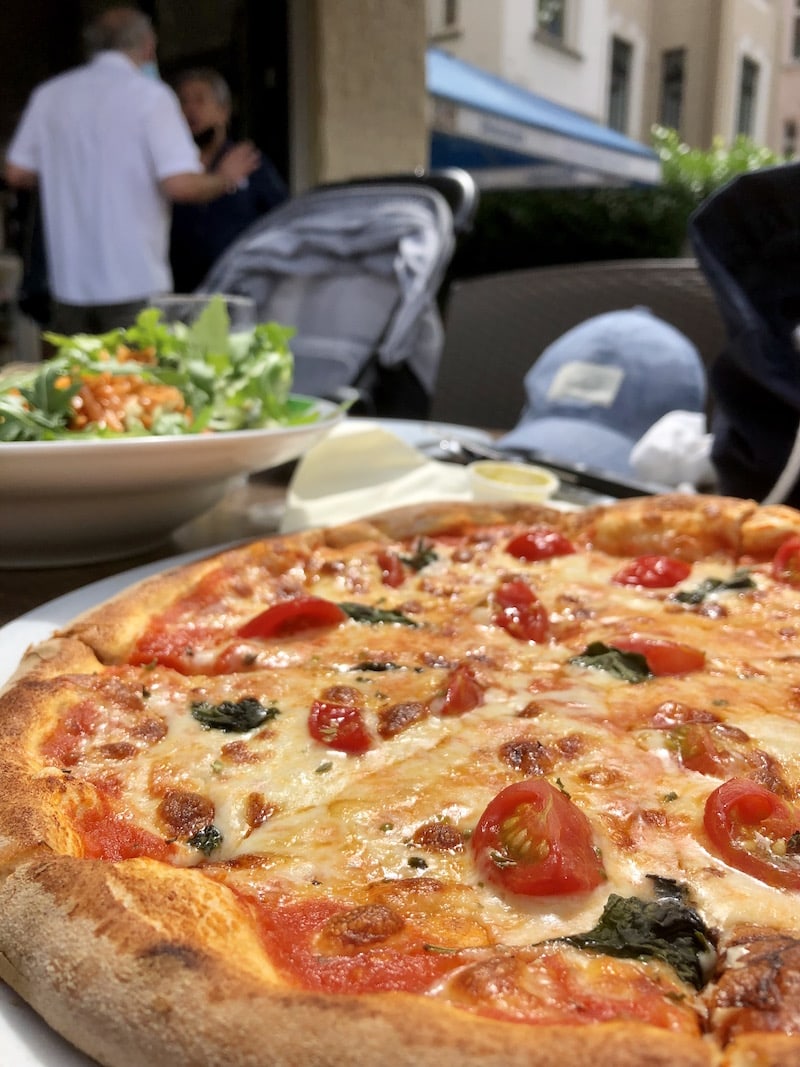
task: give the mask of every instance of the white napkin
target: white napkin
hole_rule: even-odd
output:
[[[631,464],[640,478],[667,486],[689,489],[714,485],[715,473],[710,459],[712,436],[707,430],[705,414],[680,410],[676,410],[666,414],[653,424],[636,444],[631,453]]]
[[[326,437],[308,451],[298,465],[288,489],[286,508],[279,527],[283,533],[302,528],[348,521],[401,505],[442,500],[472,500],[467,469],[457,465],[431,460],[394,434],[375,423],[360,419],[345,420]]]

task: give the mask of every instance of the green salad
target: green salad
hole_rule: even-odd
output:
[[[213,296],[193,324],[165,324],[158,308],[143,309],[133,326],[100,335],[44,335],[57,352],[42,364],[19,366],[0,377],[0,443],[96,437],[191,434],[296,425],[318,420],[318,408],[311,399],[290,396],[294,363],[288,343],[294,329],[268,322],[242,332],[232,332],[224,299]]]

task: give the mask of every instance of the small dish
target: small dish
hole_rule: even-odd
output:
[[[250,473],[270,469],[300,457],[344,418],[340,407],[323,400],[313,402],[319,418],[315,422],[251,430],[169,436],[96,438],[0,444],[0,497],[3,503],[3,520],[0,524],[0,568],[51,567],[122,558],[140,553],[164,541],[176,529],[213,507],[236,481]]]
[[[560,488],[560,479],[547,468],[528,464],[488,460],[482,460],[471,463],[468,468],[473,496],[477,500],[486,501],[513,500],[525,502],[543,502],[549,500]]]

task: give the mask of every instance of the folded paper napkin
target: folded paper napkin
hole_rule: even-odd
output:
[[[308,451],[298,465],[288,489],[286,508],[279,527],[283,533],[306,527],[344,522],[402,505],[440,500],[472,500],[467,468],[429,459],[411,445],[378,424],[364,419],[346,419],[325,438]]]
[[[656,421],[636,444],[631,453],[631,465],[638,476],[646,480],[687,491],[712,487],[715,481],[715,473],[710,459],[712,436],[707,430],[705,414],[675,409]]]

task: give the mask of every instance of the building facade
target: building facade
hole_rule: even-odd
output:
[[[776,107],[772,138],[776,150],[790,157],[796,157],[800,151],[800,0],[782,0],[783,31]]]
[[[716,136],[729,144],[740,132],[779,151],[778,77],[787,59],[784,42],[786,15],[784,7],[793,0],[494,0],[427,0],[428,40],[453,55],[647,144],[654,123],[674,127],[689,144],[707,148]],[[800,18],[800,0],[792,5]]]

